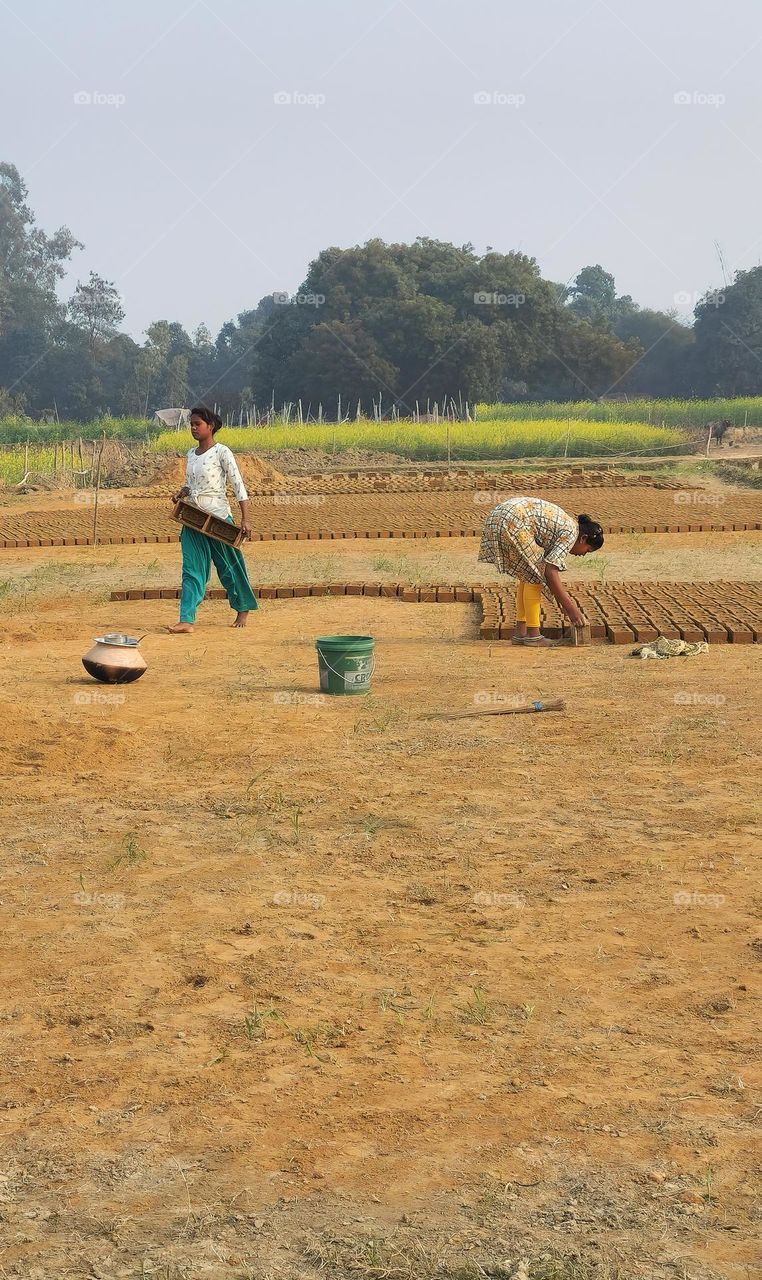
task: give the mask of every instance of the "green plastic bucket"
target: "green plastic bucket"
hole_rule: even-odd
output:
[[[333,695],[354,695],[368,693],[374,668],[374,639],[369,636],[324,636],[315,641],[318,657],[321,691]]]

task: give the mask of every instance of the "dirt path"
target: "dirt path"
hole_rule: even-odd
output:
[[[139,683],[114,691],[86,679],[79,657],[102,629],[136,628],[136,605],[108,603],[102,582],[136,572],[137,547],[109,566],[104,550],[83,549],[75,564],[99,575],[71,596],[50,582],[0,614],[0,800],[5,843],[2,1232],[4,1273],[24,1277],[343,1277],[511,1275],[523,1257],[537,1280],[631,1277],[747,1280],[753,1265],[753,1124],[761,1103],[752,1055],[758,1024],[754,985],[760,951],[754,880],[760,844],[758,696],[749,688],[755,652],[725,645],[692,662],[637,663],[615,648],[534,655],[477,642],[475,608],[355,598],[272,602],[241,633],[230,630],[227,606],[210,602],[192,639],[167,636],[165,601],[138,605],[149,671]],[[313,638],[335,631],[374,634],[379,654],[372,698],[319,701]],[[563,695],[567,714],[432,722],[419,713]]]

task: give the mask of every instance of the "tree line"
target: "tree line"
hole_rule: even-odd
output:
[[[188,405],[202,398],[232,416],[300,400],[305,416],[335,418],[338,400],[346,409],[409,415],[450,398],[463,402],[597,398],[605,395],[669,397],[762,394],[762,267],[737,272],[725,289],[708,293],[696,303],[693,325],[682,323],[673,312],[642,308],[629,296],[617,295],[614,277],[597,264],[584,267],[570,286],[544,279],[535,260],[521,253],[486,252],[421,237],[412,244],[387,244],[378,238],[351,249],[327,248],[317,256],[296,296],[272,293],[224,324],[215,338],[203,323],[190,333],[177,321],[160,319],[148,326],[141,344],[119,330],[125,316],[117,287],[94,272],[63,302],[56,290],[75,251],[83,247],[65,226],[50,236],[37,226],[25,184],[14,164],[0,163],[0,417],[15,413],[87,420],[106,414],[149,417],[157,407]]]

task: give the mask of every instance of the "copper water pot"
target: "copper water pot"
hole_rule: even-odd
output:
[[[86,671],[98,681],[113,684],[127,683],[139,679],[147,669],[147,664],[138,649],[139,639],[120,633],[113,633],[96,638],[92,648],[81,658]]]

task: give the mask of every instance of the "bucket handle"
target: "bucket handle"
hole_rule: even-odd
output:
[[[336,671],[327,660],[323,650],[316,646],[317,651],[320,658],[323,663],[330,672],[340,679],[344,678],[346,673]],[[371,668],[368,677],[371,680],[375,671],[376,662],[375,651],[371,655]]]

